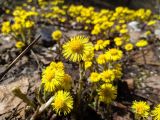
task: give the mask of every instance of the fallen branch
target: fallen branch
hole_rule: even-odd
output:
[[[25,53],[29,50],[30,50],[30,49],[41,37],[41,35],[39,35],[33,42],[28,45],[29,46],[25,48],[20,55],[17,56],[12,62],[11,64],[10,62],[10,64],[5,71],[0,74],[0,82],[1,82],[6,73],[17,63],[20,58],[22,58]]]

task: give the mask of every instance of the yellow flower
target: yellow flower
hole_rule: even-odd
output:
[[[95,50],[101,50],[105,48],[106,46],[110,44],[110,41],[108,40],[98,40],[95,46]]]
[[[108,62],[106,58],[106,55],[104,54],[100,54],[97,59],[97,63],[100,64],[104,64]]]
[[[63,113],[65,115],[69,114],[73,108],[73,99],[69,92],[64,91],[60,90],[61,91],[56,92],[54,96],[55,97],[52,104],[53,110],[55,110],[55,111],[58,115],[62,115],[60,114]]]
[[[85,61],[85,70],[86,70],[92,66],[92,62],[90,61]]]
[[[8,9],[4,12],[7,14],[11,13],[10,12],[10,10]]]
[[[153,112],[151,112],[153,117],[153,120],[160,120],[160,104],[158,105],[154,108],[155,109],[151,111]]]
[[[117,90],[116,87],[115,87],[111,84],[106,83],[106,84],[101,85],[99,91],[98,90],[99,100],[107,104],[109,104],[114,100],[115,100],[117,95],[115,94],[117,94]]]
[[[125,45],[125,50],[127,51],[131,51],[133,49],[133,45],[130,43],[129,43]]]
[[[88,54],[92,49],[93,51],[93,45],[90,41],[89,43],[89,38],[84,36],[79,35],[77,36],[72,37],[70,41],[69,41],[63,45],[63,54],[65,58],[69,58],[70,61],[77,62],[81,62],[79,61],[83,60],[83,57]]]
[[[110,49],[105,53],[106,57],[107,60],[114,61],[120,60],[123,56],[123,52],[122,51],[115,48],[111,48],[113,49]]]
[[[29,28],[33,27],[34,23],[33,21],[26,21],[25,23],[25,27],[28,28]]]
[[[16,45],[15,45],[18,49],[22,49],[25,45],[24,42],[20,41],[16,42]]]
[[[150,26],[157,24],[156,23],[156,21],[154,20],[152,20],[148,22],[147,25]]]
[[[92,51],[91,49],[88,53],[84,54],[83,58],[81,58],[85,61],[91,61],[94,57],[94,48]]]
[[[18,23],[15,22],[11,27],[13,31],[18,32],[16,31],[21,32],[22,28],[22,25]]]
[[[148,42],[145,40],[141,40],[137,42],[136,45],[138,47],[144,47],[148,45]]]
[[[115,69],[113,69],[114,75],[115,75],[115,79],[120,79],[122,76],[123,75],[121,70]]]
[[[42,84],[44,84],[44,90],[49,92],[53,92],[57,90],[61,84],[61,82],[64,78],[64,71],[62,66],[60,62],[59,63],[51,62],[49,66],[47,67],[46,68],[42,73]]]
[[[101,73],[101,77],[104,82],[111,82],[115,79],[115,75],[113,70],[107,69],[109,70],[104,71]]]
[[[128,32],[128,30],[124,28],[119,31],[121,32],[119,33],[124,34]]]
[[[114,40],[114,41],[116,45],[117,46],[121,46],[123,43],[122,38],[118,37],[117,36]]]
[[[64,74],[64,77],[61,82],[61,85],[64,90],[70,90],[72,85],[72,77],[68,74]]]
[[[59,30],[57,30],[53,32],[52,35],[53,40],[56,40],[57,41],[61,39],[62,37],[62,32]]]
[[[98,82],[100,79],[101,78],[99,73],[95,72],[92,72],[89,78],[89,81],[93,83],[96,82]]]
[[[136,117],[140,118],[139,117],[147,118],[149,114],[150,107],[146,102],[142,101],[136,102],[138,101],[134,101],[132,106],[131,107],[136,116]]]
[[[11,31],[10,22],[8,21],[2,23],[2,28],[1,29],[2,33],[7,34]]]

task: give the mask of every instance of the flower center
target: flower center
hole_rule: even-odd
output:
[[[55,104],[56,108],[60,108],[59,109],[64,107],[65,104],[64,101],[65,100],[59,99],[55,101]]]
[[[107,97],[111,97],[111,91],[110,90],[106,88],[106,89],[103,90],[103,96]]]
[[[72,41],[70,46],[72,51],[75,52],[79,53],[80,52],[81,52],[83,48],[83,43],[82,45],[81,41],[79,41],[75,40],[77,41]]]
[[[52,80],[55,76],[55,72],[50,72],[49,74],[48,72],[47,79],[48,81],[52,81]]]
[[[142,106],[138,107],[137,108],[137,112],[138,114],[142,114],[143,112],[144,111]]]

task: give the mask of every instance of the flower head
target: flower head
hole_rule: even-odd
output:
[[[68,74],[64,74],[64,77],[61,82],[61,87],[65,90],[70,90],[72,85],[72,77]]]
[[[113,49],[109,49],[105,54],[107,59],[111,61],[115,61],[120,60],[123,56],[123,52],[122,51],[115,48],[111,48]]]
[[[160,104],[158,105],[154,108],[155,109],[151,111],[153,112],[151,112],[154,119],[152,120],[160,120]]]
[[[53,32],[52,35],[53,40],[57,40],[56,41],[60,40],[62,36],[62,32],[59,30],[57,30]]]
[[[106,84],[101,85],[101,86],[98,92],[99,97],[100,101],[101,101],[107,104],[111,103],[112,101],[116,99],[117,90],[116,87],[115,87],[111,84],[106,83]]]
[[[115,79],[115,75],[113,70],[107,69],[109,70],[104,71],[101,73],[101,77],[104,82],[111,82]]]
[[[125,45],[125,50],[127,51],[131,51],[133,49],[133,45],[130,43],[129,43]]]
[[[42,75],[42,84],[44,84],[44,90],[49,92],[53,92],[54,91],[58,88],[59,88],[60,85],[62,80],[64,79],[64,72],[61,62],[57,63],[53,62],[51,62],[51,64],[47,67],[46,68],[43,72]]]
[[[138,47],[144,47],[148,45],[148,42],[145,40],[141,40],[137,42],[136,45]]]
[[[69,58],[70,61],[77,62],[81,62],[79,61],[83,60],[83,57],[88,54],[92,49],[93,51],[93,46],[91,42],[89,42],[89,38],[84,36],[79,35],[77,36],[72,37],[70,41],[69,41],[63,45],[63,54],[65,58]]]
[[[2,28],[1,29],[2,33],[7,34],[11,31],[11,26],[10,28],[11,25],[9,21],[4,22],[2,24]]]
[[[146,102],[142,101],[136,102],[138,101],[134,101],[132,106],[131,107],[133,111],[137,117],[142,117],[147,118],[149,114],[150,107]]]
[[[94,57],[94,50],[89,51],[88,53],[84,54],[83,58],[81,58],[85,61],[91,61]]]
[[[114,41],[116,45],[116,46],[120,46],[124,43],[123,42],[122,38],[118,37],[116,37],[115,39],[114,37]]]
[[[100,79],[100,74],[96,72],[92,72],[89,78],[89,81],[95,83],[93,82],[98,82]]]
[[[97,59],[97,63],[99,64],[103,64],[107,63],[106,55],[104,54],[100,54]]]
[[[25,45],[24,42],[20,41],[16,42],[16,45],[15,45],[18,49],[22,49]]]
[[[92,62],[90,61],[86,61],[85,64],[85,70],[91,67],[92,66]]]
[[[95,46],[95,50],[101,50],[105,48],[106,46],[110,44],[110,41],[108,40],[98,40]]]
[[[63,91],[61,90],[55,93],[55,97],[53,103],[52,104],[53,108],[58,115],[60,115],[62,112],[65,116],[66,115],[71,112],[71,111],[73,108],[73,99],[69,92]]]

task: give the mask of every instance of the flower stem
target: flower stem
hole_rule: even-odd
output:
[[[83,84],[83,63],[81,61],[79,64],[79,80],[78,93],[78,105],[80,105],[81,97],[82,90]]]
[[[26,96],[28,95],[25,95],[25,94],[21,92],[20,88],[17,87],[12,90],[12,91],[15,96],[23,100],[23,102],[24,102],[28,105],[34,108],[35,109],[36,109],[36,105]]]
[[[146,66],[147,62],[145,56],[144,50],[142,48],[141,52],[142,50],[143,61],[144,59],[144,63]]]

